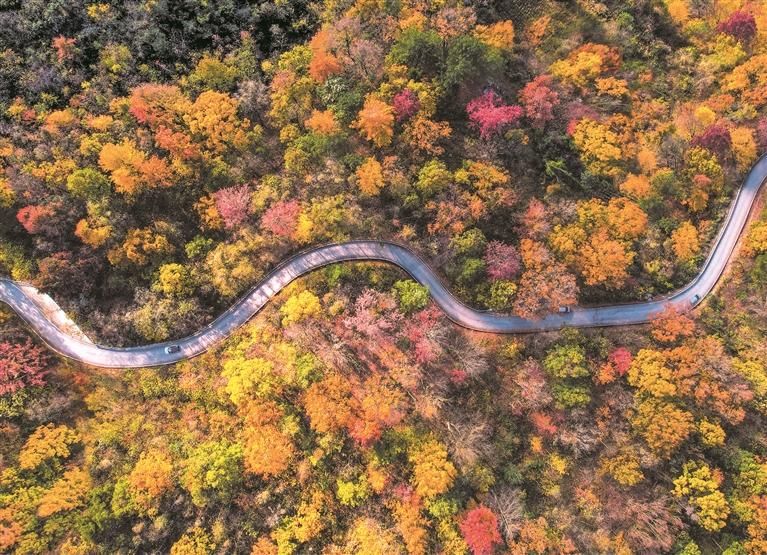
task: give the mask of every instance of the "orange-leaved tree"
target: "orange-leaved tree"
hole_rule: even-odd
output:
[[[393,135],[394,113],[392,107],[384,101],[373,95],[369,95],[366,99],[363,107],[358,116],[355,126],[364,134],[365,138],[371,141],[378,147],[383,147],[387,146],[391,143]]]

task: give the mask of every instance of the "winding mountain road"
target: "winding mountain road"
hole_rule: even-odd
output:
[[[111,348],[94,344],[68,334],[51,321],[41,306],[24,291],[24,286],[9,279],[0,279],[0,300],[8,305],[55,351],[62,355],[93,366],[109,368],[137,368],[170,364],[199,355],[226,338],[243,325],[287,285],[300,276],[327,265],[347,261],[384,261],[398,266],[428,288],[434,301],[453,322],[473,330],[498,333],[518,333],[548,331],[569,327],[593,327],[626,325],[646,323],[670,304],[683,312],[691,309],[710,293],[723,273],[740,237],[759,192],[767,178],[767,154],[754,165],[732,203],[704,267],[694,280],[673,294],[647,302],[595,307],[574,308],[570,313],[547,315],[536,321],[473,309],[458,301],[423,260],[403,246],[381,241],[355,241],[318,247],[298,254],[275,267],[263,281],[210,324],[191,336],[176,341],[129,348]],[[168,354],[165,350],[168,345],[179,345],[180,351]]]

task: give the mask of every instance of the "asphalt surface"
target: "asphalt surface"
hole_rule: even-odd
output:
[[[710,293],[723,273],[740,237],[759,192],[767,177],[767,154],[754,165],[733,202],[703,269],[688,285],[668,296],[640,303],[592,307],[574,307],[570,313],[556,313],[534,320],[473,309],[458,301],[423,260],[403,246],[379,241],[355,241],[318,247],[301,253],[281,263],[258,285],[210,324],[191,336],[175,341],[128,348],[111,348],[88,343],[67,334],[50,321],[43,310],[26,294],[18,283],[0,277],[0,301],[5,302],[54,350],[62,355],[93,366],[111,368],[149,367],[170,364],[199,355],[226,338],[250,319],[273,297],[296,278],[326,265],[347,261],[384,261],[398,266],[428,288],[432,298],[451,320],[460,325],[474,330],[497,333],[525,333],[557,330],[568,327],[603,327],[646,323],[670,305],[682,311],[691,310]],[[177,345],[181,349],[175,353],[166,353],[166,346]]]

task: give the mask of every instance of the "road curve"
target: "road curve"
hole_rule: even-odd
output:
[[[670,304],[683,312],[691,309],[711,292],[722,274],[736,246],[759,192],[767,177],[767,154],[754,165],[737,194],[702,270],[688,285],[670,295],[647,302],[595,307],[574,308],[569,314],[553,314],[534,320],[472,309],[456,299],[424,261],[405,247],[387,242],[366,240],[321,246],[298,254],[285,260],[272,270],[263,281],[210,324],[191,336],[175,341],[128,348],[113,348],[92,344],[67,334],[50,321],[43,310],[22,290],[22,285],[8,279],[0,279],[0,301],[5,302],[55,351],[62,355],[93,366],[111,368],[137,368],[170,364],[199,355],[223,340],[253,317],[273,297],[296,278],[327,265],[347,261],[384,261],[398,266],[428,288],[434,301],[453,322],[473,330],[498,333],[524,333],[556,330],[567,327],[593,327],[644,324]],[[180,352],[169,354],[164,349],[171,344],[180,346]]]

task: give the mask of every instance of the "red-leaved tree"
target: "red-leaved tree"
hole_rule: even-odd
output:
[[[504,128],[517,122],[523,114],[523,110],[520,106],[512,105],[504,105],[500,96],[492,90],[489,90],[480,96],[472,100],[467,104],[466,109],[470,121],[480,129],[480,137],[487,140],[504,129]]]
[[[301,209],[300,203],[296,200],[286,201],[281,201],[276,203],[266,210],[261,219],[260,226],[263,229],[282,237],[291,237],[295,232]]]
[[[493,280],[507,280],[513,278],[519,273],[521,265],[520,255],[514,246],[498,241],[491,241],[487,246],[484,257],[488,276]]]
[[[717,32],[729,34],[740,41],[746,43],[752,40],[756,34],[757,30],[756,20],[753,14],[743,11],[736,11],[731,14],[729,18],[718,25]]]
[[[5,395],[15,393],[27,387],[43,386],[45,382],[44,378],[49,361],[47,353],[45,349],[32,343],[28,338],[24,343],[13,343],[6,341],[0,342],[0,395]]]
[[[694,146],[701,146],[720,156],[724,155],[730,150],[732,143],[730,132],[726,126],[720,123],[716,123],[711,125],[705,129],[703,133],[697,137],[692,142]]]
[[[417,113],[420,107],[420,103],[416,94],[411,89],[405,89],[394,96],[392,103],[395,115],[397,121],[403,121],[408,119]]]
[[[552,84],[552,78],[547,75],[540,75],[527,84],[520,93],[520,101],[524,107],[526,116],[531,122],[534,127],[543,127],[546,123],[554,118],[554,109],[559,103],[559,96],[557,92],[551,88]]]
[[[609,354],[609,360],[613,365],[618,376],[623,376],[628,371],[633,359],[631,352],[626,347],[618,347]]]
[[[217,209],[222,218],[227,229],[232,229],[243,223],[247,218],[250,212],[251,198],[251,194],[247,185],[241,185],[222,189],[214,193],[214,197]]]
[[[29,205],[20,209],[17,214],[17,219],[29,234],[37,234],[52,231],[52,219],[55,215],[55,211],[51,207],[43,205]]]
[[[459,526],[464,539],[474,555],[490,555],[493,551],[495,546],[501,543],[502,539],[498,527],[498,521],[496,515],[487,507],[480,505],[466,513],[461,520]]]

